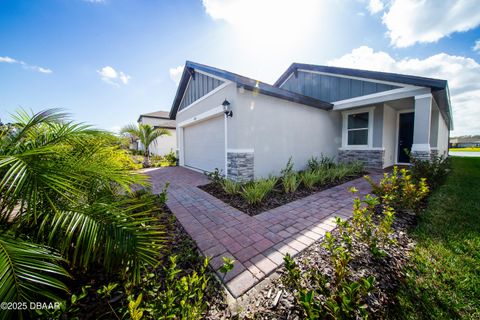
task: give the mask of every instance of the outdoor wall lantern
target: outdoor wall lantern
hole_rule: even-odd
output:
[[[233,115],[233,111],[232,111],[230,106],[230,102],[225,99],[223,103],[222,104],[224,112],[227,117],[232,117]]]

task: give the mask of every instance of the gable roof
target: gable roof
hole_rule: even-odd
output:
[[[393,82],[410,85],[429,87],[433,90],[440,90],[445,89],[447,85],[447,81],[438,79],[415,76],[393,73],[356,69],[318,65],[296,63],[292,63],[290,66],[273,85],[278,87],[285,82],[291,74],[299,70],[305,70],[321,72],[339,75],[343,75],[368,79],[375,80]]]
[[[286,90],[246,77],[224,70],[212,67],[189,61],[186,61],[185,67],[173,102],[171,110],[169,115],[171,119],[175,119],[180,104],[188,83],[189,79],[196,70],[202,71],[208,74],[236,83],[238,87],[242,87],[247,90],[258,92],[267,95],[286,100],[306,105],[325,110],[329,110],[333,108],[333,104],[296,93]]]
[[[170,119],[168,111],[158,111],[154,112],[142,114],[141,114],[136,122],[140,122],[142,118],[151,118],[158,119],[159,123],[156,127],[169,128],[176,128],[176,121]]]
[[[356,69],[299,63],[292,63],[288,69],[282,74],[274,84],[274,86],[279,87],[289,78],[292,73],[295,74],[300,70],[313,71],[327,73],[334,75],[339,75],[355,77],[373,80],[384,81],[396,83],[430,88],[439,108],[447,123],[449,128],[452,129],[453,125],[451,105],[448,84],[447,80],[423,77],[408,75],[393,73]]]

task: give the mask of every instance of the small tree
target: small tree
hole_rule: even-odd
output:
[[[150,164],[150,145],[156,145],[157,141],[155,140],[159,137],[164,136],[170,136],[171,134],[167,129],[161,128],[154,128],[153,126],[146,124],[142,124],[134,125],[136,124],[131,124],[126,126],[121,129],[121,133],[128,135],[133,138],[140,140],[143,146],[145,159],[144,160],[144,166],[149,168]]]

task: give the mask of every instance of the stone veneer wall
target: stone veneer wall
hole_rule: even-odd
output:
[[[411,154],[412,157],[422,160],[431,160],[431,151],[412,151]]]
[[[254,152],[227,152],[227,177],[235,181],[240,182],[246,182],[254,179]]]
[[[339,150],[338,158],[339,162],[347,162],[360,161],[364,163],[365,167],[369,168],[373,168],[382,169],[384,161],[384,150]]]

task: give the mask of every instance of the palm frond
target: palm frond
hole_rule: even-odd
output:
[[[145,265],[155,265],[157,261],[157,256],[164,241],[164,227],[158,223],[158,219],[152,215],[153,202],[137,199],[128,199],[117,203],[99,201],[82,210],[75,210],[59,212],[52,217],[46,217],[41,228],[47,232],[49,244],[56,246],[73,265],[86,268],[94,262],[104,265],[107,270],[111,271],[129,266],[132,277],[132,282],[139,283],[141,268]]]
[[[59,300],[57,296],[52,290],[68,292],[68,287],[58,278],[69,277],[68,273],[60,264],[63,260],[60,256],[50,249],[46,247],[20,239],[3,232],[0,236],[0,301],[4,302],[25,301],[33,301],[40,296],[55,300]]]

